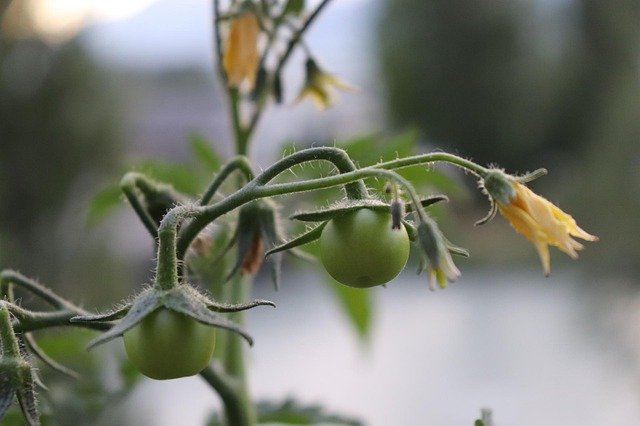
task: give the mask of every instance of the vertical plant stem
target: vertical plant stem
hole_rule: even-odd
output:
[[[227,332],[226,351],[224,362],[224,366],[227,373],[237,382],[238,398],[244,406],[247,424],[255,424],[256,420],[255,411],[249,395],[246,377],[245,358],[244,352],[245,348],[245,344],[240,337]],[[253,279],[251,275],[243,275],[237,274],[233,279],[231,283],[230,298],[229,302],[233,304],[243,303],[247,298],[251,291]],[[231,320],[243,326],[245,313],[242,311],[229,314]]]

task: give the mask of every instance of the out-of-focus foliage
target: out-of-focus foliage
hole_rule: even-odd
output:
[[[303,405],[293,399],[288,399],[282,402],[261,401],[256,404],[257,418],[257,424],[280,425],[320,425],[343,426],[361,426],[362,424],[359,420],[336,414],[329,414],[320,405]],[[206,425],[211,426],[223,426],[224,424],[215,413],[213,414]]]
[[[117,161],[114,148],[116,114],[113,100],[109,94],[107,81],[76,40],[60,46],[51,46],[36,38],[16,39],[1,33],[0,38],[0,198],[0,220],[3,224],[0,234],[0,264],[29,269],[38,273],[54,274],[57,269],[55,253],[59,250],[51,245],[52,233],[45,231],[55,224],[61,211],[69,201],[67,196],[82,175],[87,180],[96,179]],[[41,253],[42,248],[51,248],[50,253]],[[34,252],[40,252],[43,256],[33,257]]]
[[[452,150],[482,163],[495,162],[513,172],[522,172],[544,166],[550,170],[550,177],[539,181],[536,185],[553,184],[550,196],[566,200],[562,207],[570,209],[585,227],[601,237],[602,244],[584,256],[596,260],[598,271],[637,271],[640,241],[627,230],[640,228],[640,216],[631,213],[640,210],[640,184],[638,180],[638,159],[640,155],[640,84],[638,79],[640,50],[640,3],[634,0],[554,2],[519,1],[513,2],[458,0],[393,0],[387,3],[380,26],[379,41],[382,69],[389,96],[389,116],[397,125],[418,125],[432,145]]]
[[[189,143],[194,159],[188,163],[179,163],[153,159],[135,162],[123,168],[120,175],[129,170],[140,172],[153,179],[170,185],[181,193],[195,197],[204,192],[206,184],[219,169],[222,160],[212,147],[210,143],[199,134],[195,133],[189,136]],[[124,205],[122,194],[119,184],[116,180],[98,192],[92,199],[88,207],[87,218],[90,223],[95,223],[104,218],[117,206]]]

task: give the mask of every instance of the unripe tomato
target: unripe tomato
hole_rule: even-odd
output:
[[[339,282],[352,287],[363,288],[370,287],[386,283],[396,277],[403,269],[408,259],[410,247],[409,238],[406,229],[402,226],[398,229],[392,229],[392,219],[389,213],[362,208],[336,217],[330,220],[323,230],[320,239],[320,255],[323,265],[331,276]]]
[[[147,316],[136,326],[124,333],[123,337],[125,349],[130,362],[138,368],[142,374],[154,379],[163,380],[189,376],[197,374],[207,366],[213,353],[215,344],[215,328],[201,323],[181,313],[164,308],[159,308]]]

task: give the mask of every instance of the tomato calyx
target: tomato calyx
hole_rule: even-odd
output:
[[[392,209],[392,204],[375,198],[368,198],[364,199],[345,199],[325,208],[312,211],[295,213],[288,218],[304,222],[321,222],[311,227],[301,234],[283,243],[268,250],[265,255],[268,256],[276,254],[283,251],[295,249],[299,246],[315,241],[319,239],[326,224],[333,218],[364,208],[379,212],[390,212]],[[448,197],[441,195],[434,195],[420,200],[421,207],[424,208],[442,201],[448,201]],[[413,212],[414,208],[411,203],[404,203],[403,210],[405,214]],[[402,224],[406,227],[410,224],[402,219]],[[406,229],[411,239],[412,234],[410,229]]]
[[[71,317],[71,323],[106,323],[112,325],[110,329],[92,340],[87,345],[88,350],[120,336],[137,325],[150,314],[158,309],[162,308],[183,314],[205,325],[229,330],[241,336],[252,346],[253,338],[237,324],[223,316],[219,313],[235,312],[265,305],[276,307],[273,302],[258,299],[246,304],[227,304],[218,302],[201,293],[186,282],[168,290],[164,290],[153,287],[149,287],[136,296],[132,301],[127,302],[104,314]]]

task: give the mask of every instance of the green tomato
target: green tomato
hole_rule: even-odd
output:
[[[398,229],[392,229],[391,214],[384,212],[379,212],[363,208],[336,217],[330,220],[323,230],[320,239],[320,257],[325,268],[334,279],[341,283],[352,287],[365,288],[383,284],[395,278],[403,269],[408,259],[410,247],[409,238],[406,229],[402,226]]]
[[[201,323],[181,313],[164,308],[159,308],[147,316],[133,328],[124,333],[123,337],[125,349],[130,362],[139,369],[142,374],[154,379],[163,380],[189,376],[197,374],[207,366],[213,353],[215,345],[215,328]]]

